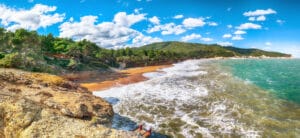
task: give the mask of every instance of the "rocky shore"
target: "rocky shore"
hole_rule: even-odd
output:
[[[77,84],[66,80],[60,77],[42,73],[33,73],[12,69],[0,69],[0,138],[4,137],[11,138],[20,137],[24,138],[29,137],[81,137],[136,137],[135,133],[117,130],[110,128],[111,123],[114,113],[111,105],[102,99],[94,96],[86,89],[81,87]]]

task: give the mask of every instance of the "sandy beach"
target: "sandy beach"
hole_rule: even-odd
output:
[[[103,90],[120,85],[124,85],[128,84],[135,83],[142,81],[145,81],[147,78],[143,76],[143,73],[152,72],[154,72],[160,69],[172,66],[171,64],[169,65],[163,65],[151,66],[132,68],[126,69],[114,72],[103,72],[101,73],[87,72],[80,74],[79,77],[82,80],[78,80],[78,81],[81,85],[82,86],[86,88],[90,91],[99,91]]]

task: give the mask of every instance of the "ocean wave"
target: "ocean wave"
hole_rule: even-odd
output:
[[[266,103],[280,104],[277,100],[270,99],[270,96],[263,91],[254,86],[237,79],[234,77],[210,60],[190,60],[176,64],[172,67],[163,69],[158,72],[143,74],[150,79],[143,82],[113,88],[99,92],[94,92],[94,95],[104,97],[113,103],[114,111],[119,115],[121,115],[137,123],[143,123],[146,127],[151,127],[157,132],[175,137],[183,136],[186,137],[214,137],[218,136],[237,137],[259,137],[268,134],[272,135],[270,128],[261,128],[257,126],[263,120],[259,119],[265,114],[270,114],[264,108],[272,108]],[[128,120],[117,117],[114,120],[115,124],[121,124],[114,127],[119,129],[133,127],[133,125],[126,126]],[[286,124],[291,122],[282,122]],[[126,123],[119,123],[123,121]]]

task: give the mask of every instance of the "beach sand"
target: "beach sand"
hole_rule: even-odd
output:
[[[147,80],[147,78],[143,76],[143,73],[152,72],[154,72],[160,69],[172,66],[173,65],[158,65],[156,66],[149,66],[143,67],[131,68],[114,72],[104,72],[100,73],[90,72],[86,72],[79,75],[78,79],[80,79],[79,82],[82,86],[86,88],[90,91],[99,91],[122,85],[125,85],[138,82]]]

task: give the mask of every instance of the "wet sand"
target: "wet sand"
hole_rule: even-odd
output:
[[[160,65],[156,66],[149,66],[143,67],[131,68],[114,72],[97,72],[99,73],[92,72],[88,72],[82,73],[77,75],[77,78],[76,78],[81,85],[82,86],[86,88],[90,91],[99,91],[122,85],[125,85],[138,82],[147,80],[147,78],[143,76],[143,73],[152,72],[154,72],[160,69],[172,66],[173,65]]]

